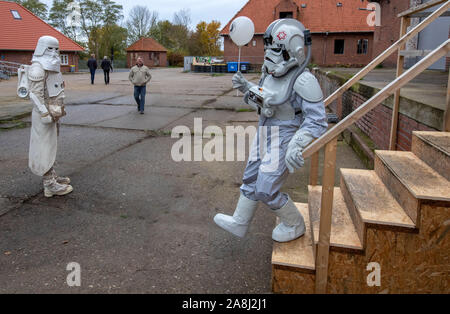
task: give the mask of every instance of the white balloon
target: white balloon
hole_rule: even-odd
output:
[[[230,30],[230,36],[234,43],[238,46],[243,46],[249,43],[252,38],[253,38],[255,30],[254,24],[250,18],[243,16],[237,18],[231,23]]]

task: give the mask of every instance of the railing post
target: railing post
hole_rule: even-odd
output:
[[[325,294],[327,290],[328,272],[328,265],[332,216],[332,211],[334,191],[334,187],[336,163],[337,137],[336,137],[328,143],[325,147],[324,174],[323,175],[322,191],[321,206],[320,219],[319,240],[316,259],[316,274],[315,291],[319,294]]]
[[[394,105],[392,111],[391,131],[390,138],[389,150],[396,150],[397,137],[398,127],[398,123],[400,100],[400,95],[401,91],[399,88],[394,95]],[[398,51],[397,65],[396,78],[398,78],[404,71],[404,56],[401,55],[401,51],[405,49],[407,43],[403,43],[405,44],[400,45]],[[410,24],[410,17],[401,17],[401,22],[400,39],[407,33],[407,29]]]
[[[444,120],[443,131],[446,132],[450,132],[450,71],[449,74],[449,78],[447,88],[447,93],[446,108],[444,116]]]
[[[310,176],[309,185],[313,186],[317,186],[318,182],[319,170],[319,151],[318,151],[311,156],[311,161]]]

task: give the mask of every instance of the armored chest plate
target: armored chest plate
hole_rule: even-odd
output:
[[[49,72],[48,76],[46,80],[46,84],[49,97],[56,97],[64,91],[64,83],[62,75],[60,72],[56,73],[57,72]]]

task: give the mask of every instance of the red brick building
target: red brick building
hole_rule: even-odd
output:
[[[397,16],[408,9],[430,1],[431,0],[398,0],[394,1],[388,0],[373,0],[380,4],[381,13],[381,25],[375,27],[374,40],[374,57],[380,54],[399,39],[401,19]],[[425,29],[417,36],[408,42],[406,46],[406,50],[433,50],[448,38],[450,38],[450,23],[447,16],[439,18]],[[431,69],[448,71],[450,64],[450,58],[442,59],[429,68]],[[383,66],[388,67],[396,67],[397,59],[397,53],[395,52],[383,62]],[[409,67],[418,62],[421,58],[411,57],[413,58],[406,58],[405,66]],[[412,27],[416,26],[424,18],[412,18],[410,25]],[[433,11],[443,4],[439,5],[425,11]]]
[[[22,6],[14,2],[0,1],[0,61],[6,61],[24,64],[30,64],[35,47],[39,38],[45,35],[53,36],[59,40],[61,57],[61,71],[66,72],[70,71],[70,66],[74,64],[76,72],[78,71],[79,53],[85,49],[81,46],[49,25]]]
[[[128,69],[135,65],[138,57],[142,57],[145,65],[149,67],[167,67],[167,49],[160,44],[152,38],[141,38],[136,42],[126,49],[127,53],[127,63]]]
[[[410,0],[398,0],[394,1],[378,0],[379,1],[372,1],[380,3],[381,13],[381,25],[375,27],[374,40],[374,57],[379,55],[399,39],[401,19],[397,17],[400,13],[410,8]],[[397,53],[395,52],[383,62],[383,66],[388,67],[396,67],[397,63]]]
[[[255,35],[252,41],[246,46],[242,48],[242,60],[255,64],[263,64],[263,34],[272,21],[281,18],[295,18],[302,22],[307,28],[311,30],[313,42],[312,62],[322,66],[349,65],[355,66],[368,64],[373,59],[373,41],[374,27],[369,26],[367,22],[369,12],[358,9],[367,7],[368,0],[349,0],[343,1],[317,0],[249,0],[245,6],[238,12],[222,30],[220,35],[224,37],[224,54],[226,62],[238,60],[238,49],[229,36],[229,28],[232,21],[239,16],[247,16],[255,23]]]

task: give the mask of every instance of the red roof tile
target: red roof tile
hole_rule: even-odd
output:
[[[156,39],[143,37],[134,43],[129,47],[125,50],[130,52],[133,51],[146,51],[163,52],[167,52],[167,49],[157,42]]]
[[[42,36],[47,35],[55,37],[59,40],[61,51],[82,51],[85,49],[73,41],[20,5],[14,2],[0,1],[0,50],[23,50],[34,51],[38,40]],[[22,19],[14,19],[11,10],[16,10],[20,15]]]
[[[344,1],[332,0],[293,0],[298,6],[300,11],[299,20],[309,29],[314,33],[329,32],[373,32],[375,28],[369,26],[366,21],[369,12],[360,10],[358,8],[365,8],[367,3],[360,0],[348,0]],[[274,15],[275,8],[280,2],[280,0],[249,0],[244,6],[230,21],[221,31],[221,35],[228,35],[231,22],[238,16],[246,16],[253,20],[256,34],[263,34],[272,21],[276,19]],[[336,6],[339,1],[343,4],[341,7]],[[306,7],[302,8],[303,3]]]

